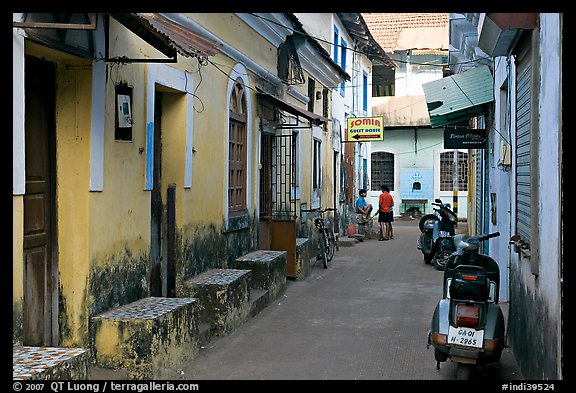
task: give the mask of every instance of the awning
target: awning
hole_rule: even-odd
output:
[[[483,65],[466,71],[462,73],[457,74],[434,81],[422,84],[430,117],[431,127],[433,128],[461,122],[483,114],[484,108],[483,104],[494,101],[493,89],[494,81],[492,75],[488,66]]]
[[[147,42],[152,46],[174,61],[176,60],[176,52],[188,57],[206,57],[215,55],[218,51],[219,44],[209,39],[187,29],[182,26],[158,13],[110,13],[111,16],[135,34]],[[137,61],[141,59],[129,59],[129,61]]]
[[[257,88],[257,97],[260,99],[266,100],[271,103],[277,107],[281,110],[285,111],[297,116],[301,116],[309,120],[312,125],[318,126],[327,122],[327,119],[324,117],[298,107],[290,103],[284,101],[272,95]]]

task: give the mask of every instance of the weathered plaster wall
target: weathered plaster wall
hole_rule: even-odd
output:
[[[58,254],[60,301],[64,307],[58,311],[61,334],[60,343],[65,346],[80,346],[85,342],[88,327],[87,322],[86,308],[89,262],[89,245],[88,230],[90,226],[89,217],[89,159],[90,144],[91,72],[90,67],[69,67],[63,62],[57,62],[56,134],[56,203],[58,238]]]
[[[507,325],[509,345],[513,348],[515,356],[525,378],[532,380],[559,379],[559,371],[557,365],[559,338],[557,332],[560,322],[557,317],[550,312],[549,301],[539,292],[535,292],[531,285],[526,285],[527,280],[532,280],[529,262],[525,260],[513,261],[510,277],[510,298],[512,303],[509,308],[508,327]]]
[[[23,251],[23,196],[13,196],[13,233],[12,237],[13,241],[12,281],[13,323],[13,345],[22,345],[23,327]]]

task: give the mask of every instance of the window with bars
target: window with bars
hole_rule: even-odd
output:
[[[322,166],[321,157],[321,141],[317,139],[313,139],[313,189],[319,189],[321,185],[321,164]]]
[[[299,138],[298,140],[299,134],[295,129],[292,133],[291,144],[291,155],[290,153],[291,164],[290,168],[291,172],[291,185],[294,189],[295,192],[297,187],[299,187],[299,165],[300,157]]]
[[[380,191],[383,184],[389,185],[390,191],[394,191],[394,154],[387,152],[376,152],[371,154],[371,191]]]
[[[245,93],[244,88],[240,82],[236,82],[231,94],[229,120],[229,124],[228,179],[228,203],[229,215],[233,216],[242,214],[246,208],[246,172],[247,154],[246,150],[247,138],[247,132],[246,125],[247,121]]]
[[[454,168],[453,166],[454,152],[445,152],[440,154],[440,191],[453,191],[453,184]],[[459,191],[468,191],[468,178],[467,174],[468,170],[468,154],[463,152],[458,152],[457,158],[458,160],[457,166],[458,188]]]

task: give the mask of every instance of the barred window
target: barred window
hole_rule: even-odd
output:
[[[319,189],[321,186],[321,170],[322,166],[321,155],[321,141],[313,138],[313,189]]]
[[[445,152],[440,154],[440,191],[453,191],[453,174],[454,176],[453,159],[454,155],[453,152]],[[457,169],[458,167],[458,191],[468,191],[468,178],[467,174],[468,170],[468,154],[463,152],[458,152],[457,156],[458,160]]]
[[[392,153],[384,152],[376,152],[371,154],[371,191],[380,191],[383,184],[387,184],[392,192],[394,189],[394,156]]]
[[[230,102],[229,125],[229,141],[228,162],[229,166],[228,181],[228,206],[230,215],[242,214],[246,207],[246,174],[247,154],[246,150],[247,138],[247,134],[246,125],[247,121],[246,106],[246,100],[243,87],[241,83],[237,82],[232,91]]]

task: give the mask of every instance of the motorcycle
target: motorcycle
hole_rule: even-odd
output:
[[[433,203],[435,214],[427,214],[422,217],[419,222],[419,226],[421,234],[418,240],[417,248],[422,251],[424,258],[424,262],[427,264],[433,263],[436,270],[444,270],[445,264],[450,255],[456,250],[452,242],[452,237],[455,233],[455,226],[457,222],[457,218],[454,212],[450,208],[450,204],[444,204],[440,199],[436,199]]]
[[[453,241],[457,248],[446,263],[443,278],[443,296],[435,308],[428,336],[427,348],[433,346],[438,370],[441,362],[449,360],[457,363],[456,379],[469,379],[476,366],[500,361],[501,355],[505,345],[505,322],[503,313],[498,303],[499,299],[500,269],[496,261],[490,257],[479,253],[479,246],[481,242],[500,235],[499,232],[478,236],[454,235]]]

